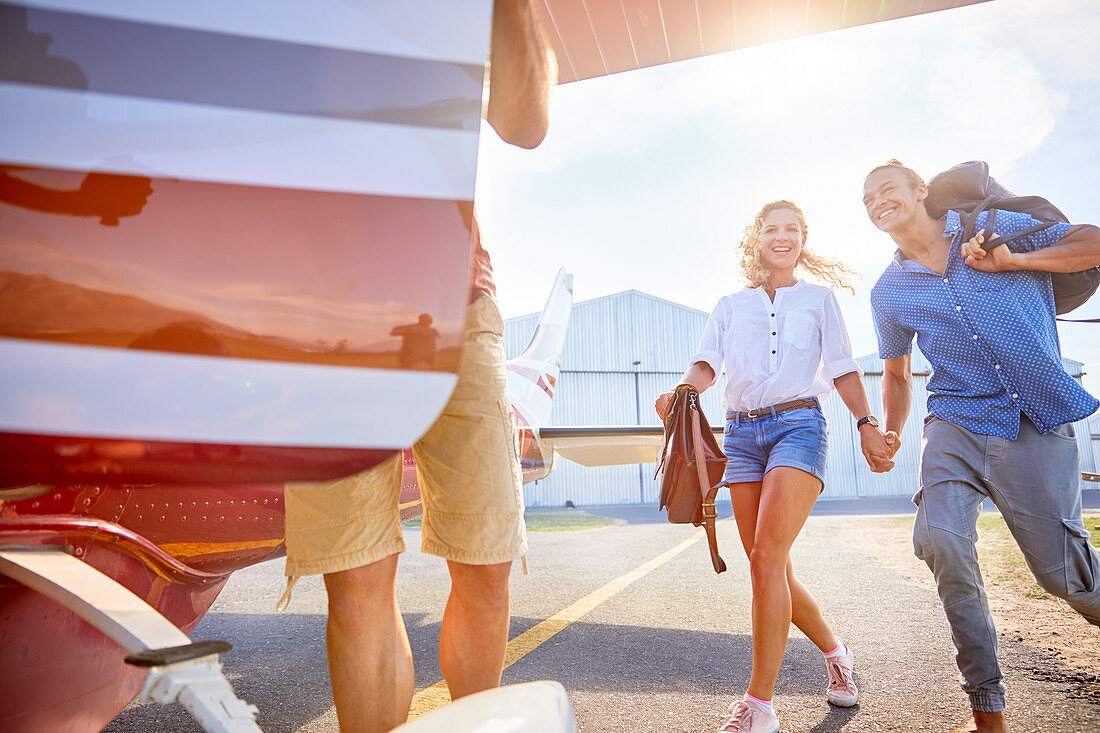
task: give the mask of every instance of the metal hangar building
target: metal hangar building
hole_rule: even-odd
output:
[[[698,344],[708,313],[632,289],[573,305],[551,419],[551,425],[657,425],[653,400],[677,382]],[[823,405],[830,432],[829,458],[823,499],[912,496],[918,487],[921,424],[926,414],[924,391],[931,369],[919,351],[913,348],[914,398],[894,470],[886,474],[872,474],[867,468],[859,449],[854,421],[839,397],[832,393]],[[655,464],[600,467],[585,467],[557,456],[551,475],[524,488],[528,507],[560,507],[571,501],[574,505],[657,504],[658,483],[654,479]],[[537,313],[505,320],[505,343],[508,359],[517,355],[527,343],[536,325]],[[864,372],[864,382],[875,415],[882,416],[881,395],[882,363],[874,353],[857,359]],[[723,374],[716,385],[702,395],[703,411],[713,428],[725,421],[720,397],[726,381]],[[1075,423],[1083,472],[1098,472],[1087,421]],[[1064,358],[1067,370],[1080,381],[1083,363]]]

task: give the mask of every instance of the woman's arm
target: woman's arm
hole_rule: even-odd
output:
[[[872,472],[887,472],[895,466],[891,458],[896,451],[895,445],[897,438],[896,434],[888,434],[870,423],[866,423],[858,428],[860,434],[861,450]],[[834,386],[855,419],[859,419],[871,415],[869,403],[859,372],[850,372],[834,379]]]
[[[718,302],[708,318],[703,330],[698,351],[693,355],[691,364],[682,376],[677,386],[687,384],[695,388],[701,394],[715,382],[723,360],[723,336],[731,318],[731,312],[728,300],[724,298]],[[666,415],[669,403],[675,391],[669,391],[659,396],[654,404],[658,417],[663,421]]]
[[[716,378],[713,368],[705,360],[694,363],[686,370],[677,385],[687,384],[693,386],[700,394],[713,384]],[[669,403],[675,391],[669,391],[659,396],[654,404],[658,417],[663,421],[666,415]]]

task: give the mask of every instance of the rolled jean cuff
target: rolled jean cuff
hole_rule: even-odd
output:
[[[1005,697],[1003,693],[991,690],[975,690],[967,693],[969,697],[970,703],[972,710],[983,712],[1002,712],[1005,708]]]

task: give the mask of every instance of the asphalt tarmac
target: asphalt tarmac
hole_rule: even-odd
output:
[[[705,541],[698,541],[608,597],[584,616],[549,638],[504,671],[503,683],[555,678],[568,689],[581,731],[716,731],[730,702],[743,694],[751,663],[750,590],[747,564],[731,520],[719,523],[719,545],[730,571],[717,577],[711,569]],[[852,537],[852,513],[911,513],[904,503],[887,501],[841,506],[822,501],[791,552],[797,574],[817,599],[835,632],[854,649],[861,702],[855,709],[832,708],[824,701],[825,671],[819,651],[793,628],[774,698],[784,731],[949,731],[969,717],[965,696],[959,689],[948,627],[929,579],[878,564]],[[261,708],[260,725],[266,731],[338,731],[328,683],[324,639],[326,598],[319,578],[305,578],[297,585],[289,610],[278,614],[273,608],[283,589],[282,560],[248,568],[233,577],[192,638],[228,640],[235,648],[221,657],[236,693]],[[654,507],[605,507],[586,510],[617,518],[614,526],[583,532],[530,532],[530,574],[524,576],[517,563],[512,578],[511,638],[702,532],[689,526],[667,524]],[[1016,731],[1100,732],[1100,703],[1072,698],[1059,674],[1035,675],[1035,668],[1057,669],[1059,662],[1044,651],[1001,636],[1001,659],[1009,691],[1010,719]],[[444,562],[411,549],[401,559],[398,592],[415,660],[417,691],[441,680],[436,655],[440,618],[448,587]],[[201,730],[180,708],[134,703],[104,730],[112,733]],[[419,530],[407,529],[409,548],[419,546]]]

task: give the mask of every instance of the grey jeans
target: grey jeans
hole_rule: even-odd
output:
[[[924,426],[925,443],[921,464],[921,488],[913,500],[919,506],[914,528],[914,552],[932,569],[957,652],[956,659],[973,710],[993,712],[1005,709],[1005,690],[997,660],[997,636],[989,609],[975,549],[976,523],[982,500],[988,496],[996,504],[1039,584],[1049,593],[1063,599],[1089,622],[1100,627],[1100,558],[1088,542],[1089,535],[1082,521],[1078,450],[1071,425],[1065,425],[1043,436],[1025,416],[1016,440],[978,434],[930,415]]]

